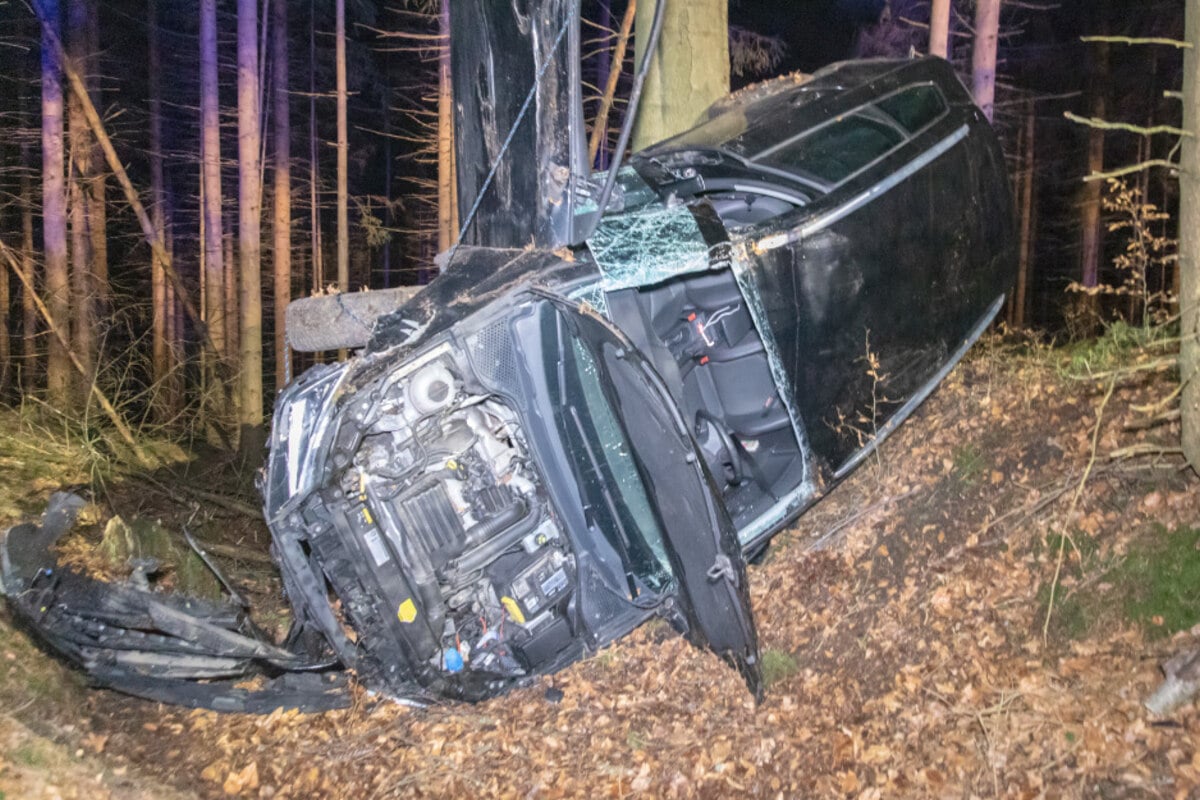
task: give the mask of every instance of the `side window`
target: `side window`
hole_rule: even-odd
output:
[[[770,159],[780,167],[794,169],[810,174],[835,185],[902,143],[905,138],[904,133],[893,125],[877,118],[866,109],[836,120],[821,127],[771,155]]]
[[[876,102],[839,117],[792,140],[760,154],[756,159],[776,167],[811,176],[833,185],[837,185],[901,145],[913,135],[941,116],[947,109],[944,98],[936,87],[927,84],[909,87]]]
[[[939,90],[931,85],[922,85],[908,88],[877,103],[878,108],[889,115],[910,134],[914,134],[941,116],[946,110],[946,104]]]

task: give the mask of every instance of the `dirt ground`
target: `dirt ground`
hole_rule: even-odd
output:
[[[992,344],[974,353],[870,462],[778,538],[749,576],[769,689],[757,707],[732,669],[655,624],[538,685],[482,704],[412,709],[358,692],[353,709],[319,715],[228,716],[175,709],[86,689],[6,627],[0,627],[0,797],[522,797],[1200,797],[1200,715],[1192,704],[1168,719],[1153,719],[1141,705],[1159,681],[1158,663],[1200,637],[1196,619],[1136,611],[1141,592],[1130,566],[1175,540],[1173,530],[1200,527],[1200,482],[1173,451],[1179,424],[1157,406],[1172,390],[1170,374],[1125,363],[1118,376],[1083,381],[1063,374],[1066,356]],[[97,513],[119,511],[141,493],[115,487]],[[264,552],[266,532],[241,529],[238,546]],[[278,605],[278,586],[260,583],[258,597]],[[247,582],[263,570],[247,562],[235,576]],[[27,755],[45,742],[55,758]],[[1190,562],[1191,544],[1175,560]]]

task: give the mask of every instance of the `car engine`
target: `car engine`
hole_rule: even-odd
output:
[[[529,674],[553,660],[574,638],[566,609],[574,592],[576,565],[568,543],[550,511],[515,412],[496,396],[468,392],[460,368],[448,355],[386,379],[349,406],[347,420],[355,435],[340,435],[331,454],[335,488],[324,496],[342,538],[353,540],[372,563],[356,567],[358,583],[378,588],[359,597],[338,590],[343,582],[326,566],[332,587],[359,633],[370,619],[388,619],[394,634],[404,640],[408,657],[442,674],[479,672],[509,678]],[[359,635],[359,646],[369,652],[379,646],[380,637]]]

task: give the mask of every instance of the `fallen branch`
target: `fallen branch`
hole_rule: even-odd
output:
[[[1192,648],[1174,656],[1162,665],[1165,678],[1154,693],[1143,703],[1149,711],[1157,716],[1166,716],[1190,700],[1200,689],[1200,648]]]
[[[120,435],[131,448],[138,462],[145,466],[149,466],[150,462],[127,423],[98,386],[87,367],[84,366],[72,348],[66,336],[36,291],[31,277],[24,270],[8,246],[0,239],[0,250],[11,269],[21,282],[28,297],[32,299],[47,326],[63,348],[74,367],[88,384],[90,392],[95,398]]]

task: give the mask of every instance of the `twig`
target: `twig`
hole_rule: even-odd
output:
[[[1143,162],[1107,172],[1094,172],[1083,178],[1084,183],[1119,177],[1157,167],[1179,170],[1179,163],[1166,159],[1152,159]]]
[[[1082,42],[1091,43],[1096,42],[1125,44],[1130,45],[1162,45],[1175,47],[1179,49],[1189,49],[1193,47],[1191,42],[1161,37],[1139,37],[1094,35],[1081,37]]]
[[[1063,115],[1068,120],[1089,127],[1104,130],[1116,130],[1134,133],[1144,136],[1149,136],[1163,134],[1168,134],[1180,136],[1193,136],[1193,133],[1184,129],[1168,125],[1158,125],[1149,127],[1123,122],[1113,122],[1094,117],[1086,118],[1066,110]]]
[[[1183,454],[1182,447],[1165,447],[1161,445],[1150,443],[1142,443],[1112,451],[1105,458],[1112,460],[1148,455],[1159,456]]]
[[[1091,472],[1096,462],[1099,438],[1105,409],[1114,392],[1116,385],[1116,376],[1110,379],[1108,388],[1098,409],[1096,423],[1093,433],[1089,460],[1073,497],[1066,516],[1067,522],[1070,522]],[[1048,643],[1048,632],[1065,554],[1065,543],[1069,537],[1065,529],[1060,539],[1055,572],[1052,582],[1046,615],[1043,627],[1043,643]]]
[[[823,550],[838,533],[864,517],[879,510],[923,491],[924,487],[916,487],[901,494],[885,498],[839,522],[823,534],[808,547],[809,550],[816,551]]]

